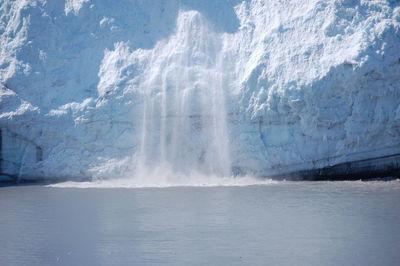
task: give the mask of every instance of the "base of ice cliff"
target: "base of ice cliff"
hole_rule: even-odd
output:
[[[383,158],[400,153],[400,2],[392,0],[344,0],[326,1],[192,0],[152,1],[130,0],[115,1],[77,0],[56,1],[34,0],[18,1],[5,0],[0,3],[0,174],[20,179],[75,179],[126,177],[142,166],[151,167],[167,164],[183,172],[193,169],[210,174],[272,176],[312,169],[328,169],[346,162],[361,162],[373,158]]]

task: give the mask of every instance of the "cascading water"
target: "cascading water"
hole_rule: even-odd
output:
[[[175,33],[167,39],[159,41],[155,47],[149,50],[140,49],[130,52],[128,43],[118,43],[115,47],[115,51],[111,51],[106,54],[112,63],[107,67],[122,69],[117,73],[130,78],[118,80],[131,88],[125,92],[131,101],[133,119],[135,123],[133,141],[136,145],[131,160],[130,169],[126,170],[126,178],[101,180],[80,183],[68,182],[56,185],[60,187],[159,187],[182,186],[239,186],[274,183],[268,179],[258,179],[251,176],[240,176],[240,178],[232,178],[230,154],[230,139],[228,130],[227,111],[235,109],[228,104],[235,101],[229,97],[236,97],[228,93],[234,89],[233,76],[236,72],[229,56],[229,36],[217,32],[198,11],[181,11],[178,16]]]
[[[227,82],[221,52],[223,42],[200,13],[193,11],[180,13],[177,23],[177,29],[175,33],[169,40],[159,43],[152,52],[149,63],[151,71],[143,78],[141,90],[143,104],[142,117],[140,125],[141,131],[140,146],[137,152],[137,162],[135,177],[159,176],[168,173],[187,176],[195,173],[210,176],[231,176],[231,166],[229,152],[229,137],[227,125],[226,96],[227,91],[224,86]]]
[[[178,16],[175,33],[167,39],[161,41],[151,50],[138,50],[130,52],[126,44],[119,44],[109,56],[115,58],[124,57],[123,61],[114,61],[118,65],[128,62],[122,66],[125,75],[132,75],[129,85],[134,93],[133,110],[135,125],[134,138],[137,145],[131,160],[131,171],[127,171],[126,178],[102,180],[79,183],[70,182],[54,185],[60,187],[105,187],[135,187],[206,186],[241,186],[274,183],[268,179],[259,179],[249,176],[232,177],[227,112],[232,96],[227,92],[232,90],[232,65],[226,62],[230,60],[225,51],[230,39],[217,32],[198,11],[181,11]]]

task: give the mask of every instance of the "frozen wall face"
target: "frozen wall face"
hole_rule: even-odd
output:
[[[169,164],[177,171],[187,171],[192,168],[207,174],[252,174],[265,176],[305,169],[311,169],[348,161],[400,153],[400,2],[371,0],[367,1],[310,1],[158,0],[100,0],[11,1],[3,0],[0,5],[0,84],[1,172],[21,178],[111,178],[131,175],[140,167],[154,168],[156,164]]]

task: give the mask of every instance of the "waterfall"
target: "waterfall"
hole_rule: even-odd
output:
[[[140,144],[137,150],[136,163],[136,176],[145,176],[156,172],[161,175],[167,171],[178,174],[185,175],[196,173],[207,175],[226,176],[231,176],[231,169],[227,120],[227,106],[226,71],[224,70],[223,57],[221,53],[223,42],[200,13],[193,11],[180,12],[175,33],[169,40],[161,41],[153,50],[150,57],[149,66],[141,84],[142,108],[140,123]]]

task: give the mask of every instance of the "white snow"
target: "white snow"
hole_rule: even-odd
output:
[[[2,171],[26,178],[114,178],[132,175],[143,157],[181,169],[194,169],[201,172],[227,175],[227,168],[234,174],[268,175],[325,166],[350,160],[363,159],[400,152],[400,5],[399,1],[363,0],[302,1],[224,0],[119,1],[83,0],[49,1],[19,1],[5,0],[0,3],[0,126],[3,132]],[[41,149],[41,160],[37,158],[37,146]]]
[[[75,15],[79,13],[79,11],[82,7],[84,3],[92,1],[90,0],[66,0],[65,4],[65,8],[64,10],[66,15],[67,15],[71,12],[74,12]]]

